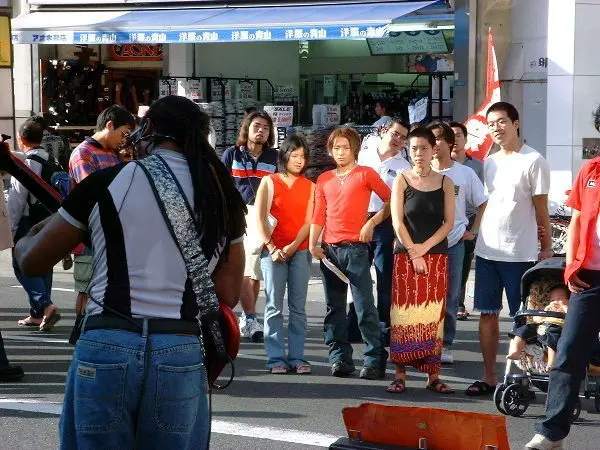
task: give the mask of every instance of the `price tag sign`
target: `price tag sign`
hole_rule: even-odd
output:
[[[293,85],[275,85],[274,88],[274,96],[277,98],[287,98],[294,97],[295,95],[295,90]]]
[[[325,125],[339,125],[341,118],[341,109],[340,105],[327,105],[325,112]]]
[[[293,122],[293,106],[264,106],[264,111],[272,118],[275,127],[288,127],[292,126]]]
[[[202,85],[200,80],[197,80],[193,79],[188,81],[188,95],[186,96],[192,100],[201,100],[203,99],[202,90]]]

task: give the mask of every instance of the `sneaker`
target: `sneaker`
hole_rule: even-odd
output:
[[[263,342],[264,336],[264,330],[262,325],[255,319],[246,319],[245,332],[247,338],[256,343]]]
[[[12,382],[20,380],[24,375],[23,369],[19,366],[8,366],[7,368],[0,370],[0,382]]]
[[[338,361],[332,364],[331,371],[332,376],[337,377],[342,377],[351,375],[355,371],[355,367],[342,361]]]
[[[525,449],[538,450],[559,450],[563,448],[562,444],[563,440],[556,441],[552,441],[546,437],[540,434],[536,434],[531,441],[526,444]]]
[[[239,326],[240,334],[241,338],[249,339],[249,337],[246,332],[246,318],[243,316],[242,315],[239,319]]]
[[[374,380],[385,378],[385,371],[382,373],[380,369],[376,367],[366,367],[366,366],[361,369],[359,376],[361,379]]]
[[[444,364],[453,364],[454,360],[453,355],[450,348],[444,347],[442,348],[441,359],[441,363]]]

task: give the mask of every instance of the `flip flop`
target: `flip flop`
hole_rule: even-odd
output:
[[[405,392],[406,391],[405,380],[401,379],[394,379],[391,384],[386,388],[387,392],[395,394],[400,394]]]
[[[465,395],[474,397],[491,395],[495,390],[495,386],[492,386],[485,382],[481,381],[476,381],[470,385],[465,391]]]
[[[30,315],[28,318],[22,319],[17,322],[18,326],[27,327],[38,327],[41,325],[41,321],[40,323],[36,323],[32,321],[31,322],[32,318]]]
[[[439,394],[451,394],[455,393],[455,390],[451,388],[447,385],[445,383],[441,382],[439,378],[426,386],[426,389],[436,393]]]
[[[42,332],[46,332],[51,330],[57,322],[61,319],[61,315],[53,310],[54,312],[49,316],[44,316],[42,323],[39,326],[39,330]]]

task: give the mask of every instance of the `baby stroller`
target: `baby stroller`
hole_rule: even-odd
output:
[[[535,391],[531,390],[532,386],[545,394],[548,390],[549,373],[546,368],[545,355],[540,343],[526,345],[519,360],[507,360],[504,379],[497,387],[494,394],[494,401],[497,408],[501,413],[515,417],[523,415],[528,408],[530,403],[535,397]],[[550,302],[548,292],[551,287],[564,282],[563,276],[566,263],[564,257],[553,257],[537,264],[523,275],[521,283],[522,309],[515,315],[515,321],[521,325],[533,321],[533,317],[564,319],[567,314],[544,310]],[[596,410],[600,412],[600,379],[588,373],[585,380],[585,395],[588,399],[594,394]],[[573,411],[572,420],[577,420],[581,411],[581,402],[579,398]]]

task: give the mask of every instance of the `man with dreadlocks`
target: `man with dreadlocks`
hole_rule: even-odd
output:
[[[222,165],[208,140],[209,117],[185,97],[169,96],[156,101],[149,109],[134,139],[149,155],[146,159],[105,169],[91,174],[74,189],[56,214],[21,241],[16,253],[22,269],[27,274],[43,273],[89,235],[93,246],[95,271],[91,283],[88,310],[69,370],[60,427],[61,449],[91,448],[200,449],[208,446],[210,420],[207,393],[207,378],[200,329],[201,304],[196,287],[199,277],[206,284],[199,287],[201,296],[208,292],[233,308],[240,294],[244,265],[243,243],[245,206],[226,168]],[[156,193],[163,188],[148,172],[151,163],[162,166],[176,187],[167,193],[176,201],[182,200],[184,206],[174,219],[169,214],[170,208]],[[179,237],[185,217],[192,219],[192,226],[185,229],[199,252],[200,277],[190,276],[189,258]]]

